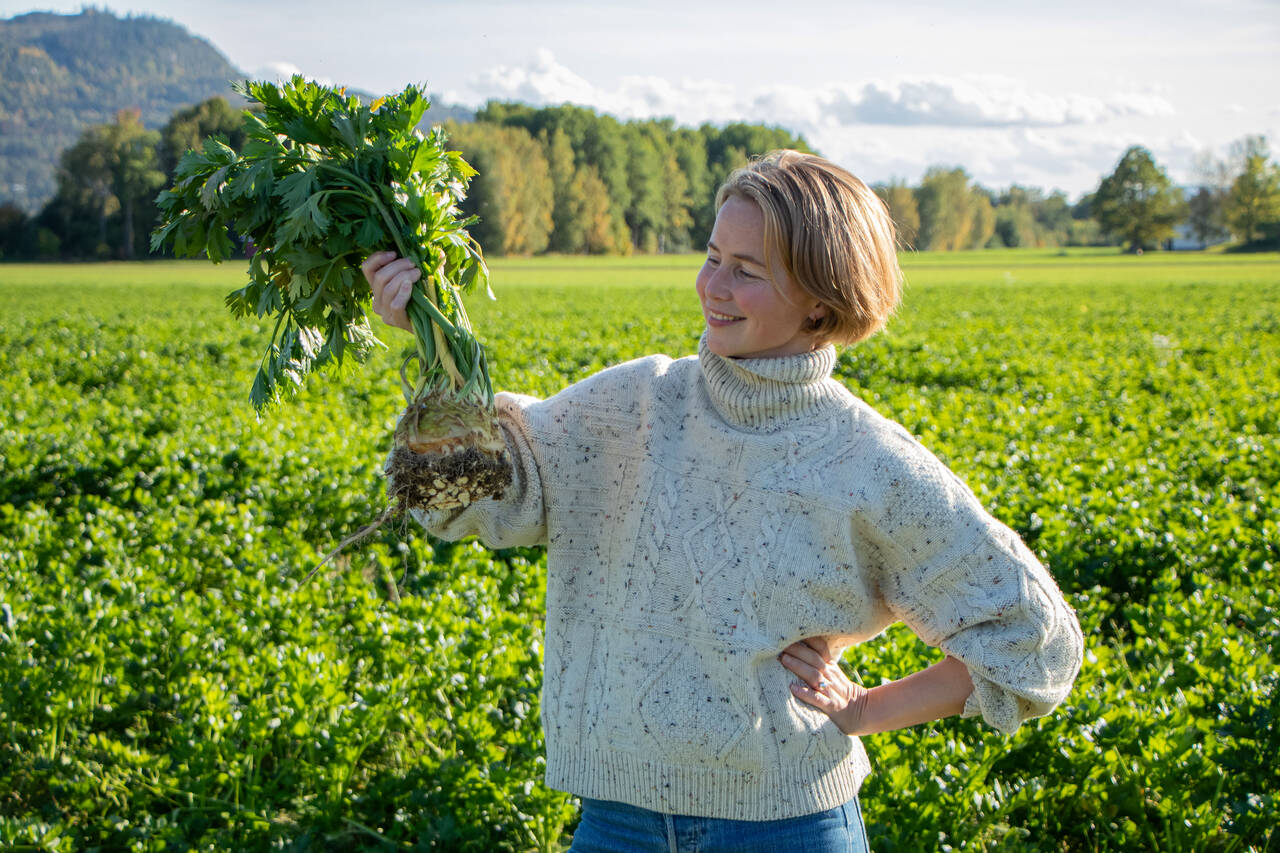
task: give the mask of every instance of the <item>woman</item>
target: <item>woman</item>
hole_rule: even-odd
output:
[[[474,534],[492,548],[543,543],[549,548],[543,707],[548,785],[583,798],[583,815],[572,850],[839,850],[866,849],[857,789],[871,769],[858,737],[963,713],[1007,732],[1060,703],[1078,672],[1083,647],[1078,622],[1051,578],[1014,533],[983,511],[970,491],[901,427],[884,418],[831,378],[837,343],[855,343],[881,328],[897,304],[900,280],[891,221],[879,200],[852,174],[818,157],[781,150],[732,174],[717,195],[718,214],[697,284],[706,326],[696,357],[651,356],[607,369],[544,401],[502,393],[497,405],[516,473],[506,497],[420,518],[434,534],[450,540]],[[942,662],[895,682],[865,690],[847,679],[836,662],[847,645],[868,640],[899,619],[947,656]],[[391,325],[410,328],[403,310],[418,270],[384,252],[365,264],[377,312]]]

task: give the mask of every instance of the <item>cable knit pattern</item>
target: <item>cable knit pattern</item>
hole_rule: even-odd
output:
[[[549,786],[582,796],[622,801],[653,810],[739,820],[783,819],[825,810],[853,798],[870,768],[859,739],[844,736],[823,714],[793,698],[777,654],[796,640],[819,635],[863,643],[897,620],[966,664],[976,687],[964,709],[1004,732],[1048,711],[1066,695],[1080,666],[1082,640],[1077,620],[1050,577],[1012,531],[984,512],[970,491],[901,427],[880,416],[832,378],[833,348],[787,358],[727,360],[708,352],[704,342],[697,358],[647,357],[603,371],[546,400],[500,393],[499,414],[516,467],[515,481],[502,501],[482,500],[461,511],[419,517],[434,534],[451,540],[474,534],[491,547],[546,543],[549,566],[542,712]]]

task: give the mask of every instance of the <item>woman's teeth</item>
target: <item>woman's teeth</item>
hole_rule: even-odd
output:
[[[724,321],[730,321],[742,319],[742,318],[730,315],[721,314],[717,312],[709,310],[708,313],[714,319]]]

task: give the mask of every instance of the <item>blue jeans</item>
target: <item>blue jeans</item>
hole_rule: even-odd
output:
[[[581,821],[574,835],[570,853],[778,853],[870,853],[859,802],[856,797],[845,804],[823,812],[776,821],[739,821],[664,814],[612,801],[582,799]]]

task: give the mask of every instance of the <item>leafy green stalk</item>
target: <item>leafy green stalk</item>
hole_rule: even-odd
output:
[[[417,264],[423,273],[408,307],[416,348],[400,370],[406,404],[437,393],[492,409],[493,397],[484,352],[473,333],[462,302],[463,294],[489,281],[481,250],[466,230],[476,219],[462,217],[459,206],[474,171],[456,151],[448,151],[438,128],[425,136],[416,128],[429,104],[422,90],[415,86],[367,105],[343,92],[295,77],[284,85],[246,81],[236,89],[260,108],[245,114],[246,144],[240,154],[215,138],[181,158],[172,186],[157,197],[163,219],[151,238],[153,250],[169,243],[178,256],[205,255],[216,264],[235,253],[235,239],[251,241],[250,281],[226,298],[235,316],[276,317],[277,321],[249,395],[258,410],[278,398],[283,380],[299,386],[315,368],[342,364],[345,356],[364,362],[376,342],[365,312],[372,294],[358,267],[369,254],[389,249]]]

